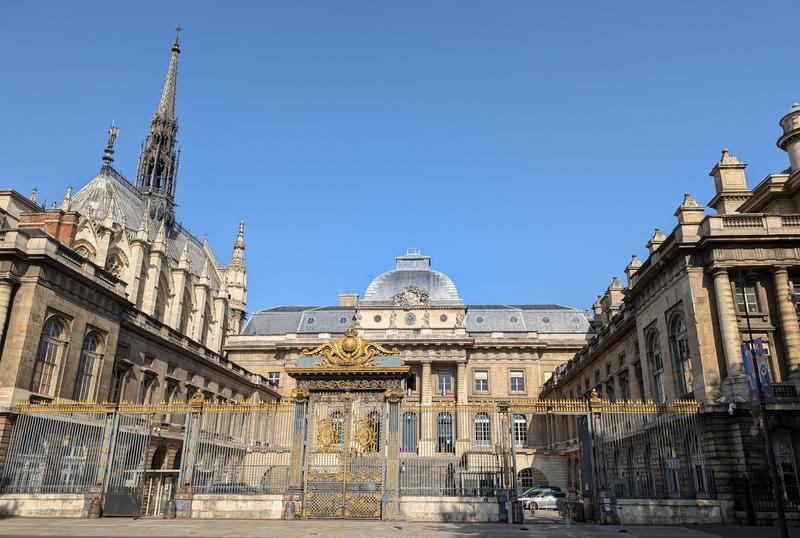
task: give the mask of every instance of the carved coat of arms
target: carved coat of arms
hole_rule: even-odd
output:
[[[414,285],[409,285],[401,292],[394,295],[393,300],[395,306],[402,308],[424,305],[428,303],[429,295],[425,290],[421,289]]]

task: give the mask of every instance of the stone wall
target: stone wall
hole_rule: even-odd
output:
[[[618,499],[616,508],[614,511],[617,517],[621,517],[624,525],[642,525],[646,524],[663,525],[680,525],[718,523],[723,522],[719,500],[684,500],[672,499],[668,500],[660,499],[656,500],[644,499]]]
[[[275,495],[244,495],[222,494],[194,494],[192,501],[192,508],[191,517],[197,519],[278,519],[282,518],[283,502],[283,496],[279,494]]]
[[[496,497],[477,498],[473,497],[420,497],[404,496],[399,498],[399,509],[400,517],[408,521],[476,522],[500,522],[500,507]]]
[[[37,494],[0,494],[0,514],[5,515],[29,517],[67,518],[83,518],[87,517],[90,499],[83,494],[67,494],[39,493]]]

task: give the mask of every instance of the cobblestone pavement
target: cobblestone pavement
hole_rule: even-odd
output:
[[[560,521],[542,520],[527,523],[525,531],[518,525],[483,523],[420,523],[365,521],[331,521],[219,520],[180,520],[109,518],[96,520],[7,518],[0,520],[0,536],[82,536],[133,537],[142,538],[154,536],[165,537],[274,537],[278,538],[307,537],[338,538],[342,537],[399,538],[480,537],[495,538],[532,537],[538,538],[553,537],[576,538],[601,537],[660,538],[742,538],[756,535],[760,538],[778,537],[777,529],[713,525],[682,527],[655,526],[627,527],[624,534],[620,533],[620,527],[578,524],[566,529]],[[800,537],[800,529],[791,529],[791,537]]]

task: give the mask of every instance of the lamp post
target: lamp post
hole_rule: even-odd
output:
[[[758,402],[758,420],[763,432],[768,465],[773,488],[773,494],[780,531],[781,538],[789,538],[788,530],[781,484],[773,449],[771,433],[766,413],[766,402],[764,396],[759,368],[755,358],[754,338],[749,317],[749,307],[745,285],[746,281],[758,280],[758,274],[751,272],[744,276],[739,268],[738,273],[743,300],[748,334],[748,349],[756,383]]]

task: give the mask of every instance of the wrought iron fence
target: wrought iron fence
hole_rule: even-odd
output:
[[[771,478],[769,474],[765,469],[764,474],[735,475],[733,479],[735,495],[735,509],[753,514],[757,512],[775,512],[775,501]],[[800,486],[792,473],[783,477],[780,486],[784,501],[784,507],[787,512],[800,512]]]

